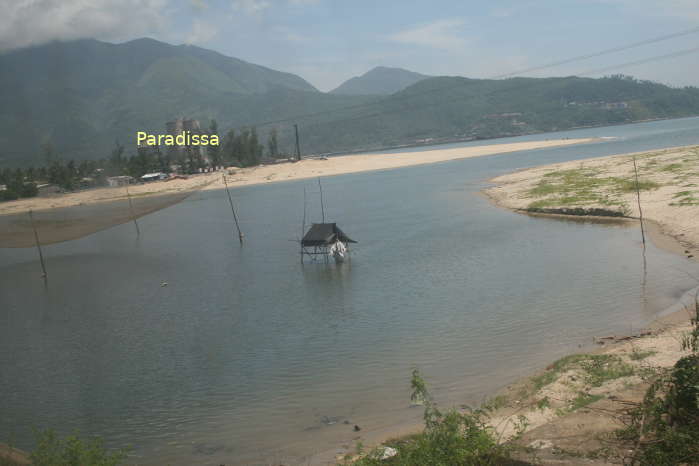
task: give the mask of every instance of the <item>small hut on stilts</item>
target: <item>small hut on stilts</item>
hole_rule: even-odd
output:
[[[349,256],[349,243],[358,243],[349,237],[334,223],[313,223],[310,228],[301,241],[301,252],[302,256],[308,256],[314,258],[317,256],[324,256],[326,261],[331,257],[335,258],[336,263],[344,262]]]

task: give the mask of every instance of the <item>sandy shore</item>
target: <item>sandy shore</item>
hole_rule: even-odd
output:
[[[690,322],[697,291],[685,295],[674,312],[655,321],[647,331],[635,336],[611,336],[597,341],[603,347],[589,355],[575,355],[558,361],[539,374],[509,386],[490,402],[498,406],[492,424],[505,437],[513,433],[514,421],[523,415],[528,424],[527,431],[518,443],[534,449],[540,464],[579,464],[583,458],[585,464],[621,464],[629,454],[628,447],[614,441],[614,431],[624,427],[629,407],[642,399],[653,375],[668,370],[683,356],[690,354],[681,348],[681,340],[692,328]],[[698,260],[699,250],[699,147],[694,146],[581,160],[526,169],[489,180],[496,185],[484,191],[497,205],[525,213],[574,212],[578,214],[600,210],[634,218],[640,215],[635,187],[634,158],[638,169],[641,207],[646,224],[646,233],[657,246]],[[617,368],[621,376],[602,381],[595,380],[588,369],[594,356]]]
[[[298,162],[238,169],[227,179],[231,187],[328,176],[368,171],[389,169],[504,153],[585,143],[595,141],[589,139],[564,139],[498,144],[386,154],[364,154],[332,157],[325,160],[315,159],[308,159]],[[0,203],[0,215],[56,208],[127,199],[125,188],[100,188],[44,198],[32,198]],[[202,189],[219,189],[224,188],[220,172],[192,176],[187,179],[177,179],[130,186],[131,197],[137,197],[184,193]]]
[[[699,145],[631,154],[623,154],[599,158],[594,158],[532,168],[497,177],[489,181],[496,185],[486,190],[486,194],[498,205],[515,210],[524,211],[536,210],[551,211],[582,209],[586,210],[601,209],[635,218],[639,218],[639,207],[634,187],[635,179],[633,159],[636,159],[641,190],[640,199],[644,219],[655,222],[663,233],[671,236],[682,244],[687,255],[695,256],[699,243]]]
[[[691,353],[682,349],[681,339],[691,331],[698,289],[687,292],[671,311],[634,335],[600,335],[596,340],[598,348],[584,353],[570,355],[552,363],[542,371],[512,383],[483,404],[493,411],[489,423],[502,441],[516,434],[517,425],[526,425],[522,436],[514,442],[526,449],[514,456],[527,464],[570,465],[586,464],[593,465],[627,464],[631,446],[619,441],[614,433],[629,421],[629,409],[642,400],[648,387],[657,375],[669,370],[682,357]],[[698,260],[699,250],[699,147],[682,147],[656,151],[587,159],[526,169],[492,179],[493,186],[484,193],[499,206],[532,215],[561,215],[552,212],[592,213],[596,209],[630,218],[639,217],[633,162],[636,158],[641,188],[641,205],[646,223],[646,235],[656,246]],[[413,430],[396,430],[391,437],[400,437],[422,429],[411,426]]]

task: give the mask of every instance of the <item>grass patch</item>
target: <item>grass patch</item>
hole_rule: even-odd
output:
[[[538,183],[526,193],[533,198],[538,198],[529,205],[529,209],[537,209],[555,207],[577,206],[599,204],[607,206],[616,206],[626,209],[626,202],[619,196],[636,191],[636,181],[632,178],[608,177],[598,177],[600,172],[586,168],[562,170],[546,173]],[[640,180],[637,187],[641,190],[651,190],[660,187],[658,183],[648,180]]]
[[[482,409],[486,411],[493,411],[501,408],[506,406],[508,402],[508,397],[505,395],[499,395],[489,399],[482,405]]]
[[[636,361],[642,360],[654,355],[658,352],[653,350],[641,351],[634,349],[630,355],[629,356],[630,359]]]
[[[569,409],[570,412],[583,408],[603,398],[603,395],[592,395],[588,393],[584,392],[579,392],[577,396],[571,401],[571,405]]]
[[[673,198],[677,198],[682,197],[691,196],[693,195],[693,191],[680,191],[682,192],[675,193],[673,196]]]
[[[635,192],[636,190],[636,184],[635,180],[627,179],[623,179],[615,178],[615,182],[617,185],[617,189],[624,193]],[[638,189],[641,191],[645,191],[659,188],[661,186],[657,183],[652,181],[646,180],[639,180],[638,185]]]
[[[569,370],[576,369],[581,370],[584,374],[584,379],[587,384],[594,387],[600,386],[607,381],[629,376],[634,374],[635,368],[629,364],[625,363],[617,355],[606,355],[574,354],[560,359],[555,362],[543,373],[537,376],[531,378],[533,386],[536,391],[556,381],[561,374]]]
[[[673,195],[674,200],[675,198],[678,201],[670,203],[671,206],[686,206],[699,205],[699,198],[695,197],[695,191],[684,191],[678,192]]]
[[[666,165],[660,169],[662,170],[660,171],[671,172],[675,172],[681,170],[683,167],[683,165],[679,163],[673,163],[671,164]]]
[[[586,382],[595,387],[601,386],[604,382],[624,377],[630,376],[634,374],[634,367],[623,362],[618,356],[612,355],[593,355],[588,359],[580,362],[581,367],[586,373]]]

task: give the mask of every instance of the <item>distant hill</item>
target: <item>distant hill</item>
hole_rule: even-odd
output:
[[[307,149],[321,151],[368,149],[406,144],[435,142],[439,140],[501,137],[569,129],[577,127],[608,125],[658,118],[674,118],[699,115],[699,91],[696,87],[674,88],[647,81],[640,81],[624,75],[597,79],[574,77],[550,78],[515,78],[503,80],[485,80],[456,77],[438,77],[426,79],[392,95],[382,97],[369,107],[355,108],[313,120],[313,131],[304,131],[304,144]]]
[[[248,101],[250,96],[289,92],[325,96],[297,75],[277,71],[194,46],[185,45],[175,46],[150,39],[139,39],[121,44],[112,44],[94,40],[57,42],[0,54],[0,163],[23,159],[35,164],[42,143],[51,142],[64,157],[88,158],[103,157],[117,139],[126,144],[131,143],[137,130],[163,131],[165,122],[180,116],[200,118],[205,126],[211,117],[221,117],[224,123],[237,124],[251,116],[243,113],[248,109],[236,107],[238,100]]]
[[[355,95],[389,95],[402,90],[409,86],[430,77],[429,76],[406,70],[400,68],[376,67],[361,76],[351,78],[330,92],[334,94]]]
[[[353,95],[320,92],[300,77],[266,68],[194,46],[174,46],[146,38],[119,45],[92,40],[53,43],[0,54],[0,167],[43,165],[42,144],[50,143],[59,157],[66,159],[95,159],[108,157],[117,140],[125,145],[127,156],[135,151],[136,131],[163,133],[167,121],[180,117],[195,118],[206,128],[212,118],[217,120],[221,136],[231,129],[256,124],[263,144],[272,128],[278,129],[280,150],[293,152],[293,123],[299,126],[303,154],[372,149],[395,145],[433,142],[439,140],[498,137],[566,129],[575,127],[612,124],[657,118],[671,118],[699,115],[699,90],[695,88],[675,88],[621,76],[596,79],[572,77],[483,80],[454,77],[428,77],[389,95]],[[265,120],[278,123],[259,126]]]

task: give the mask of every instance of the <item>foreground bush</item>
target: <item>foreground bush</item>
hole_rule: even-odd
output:
[[[411,398],[414,402],[419,402],[425,405],[424,413],[425,427],[424,432],[389,444],[397,451],[394,457],[384,459],[385,448],[377,449],[355,463],[362,466],[389,465],[501,465],[509,455],[509,448],[499,444],[492,430],[487,424],[487,412],[481,409],[468,411],[464,413],[452,410],[444,414],[439,411],[429,395],[424,381],[417,370],[413,370],[412,384],[413,392]]]
[[[684,337],[682,344],[683,349],[691,350],[692,354],[682,358],[676,363],[670,372],[656,380],[647,391],[641,405],[632,412],[632,421],[630,427],[620,432],[621,437],[634,444],[632,464],[660,466],[699,464],[699,321],[699,302],[696,303],[692,332]]]
[[[61,439],[51,430],[37,432],[37,446],[30,456],[33,466],[116,466],[122,463],[126,457],[126,452],[122,450],[111,452],[104,447],[103,442],[100,438],[94,438],[85,441],[73,435]]]

